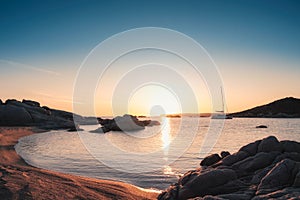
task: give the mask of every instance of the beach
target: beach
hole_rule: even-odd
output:
[[[0,127],[0,173],[1,177],[0,182],[1,186],[0,195],[0,199],[133,199],[131,200],[140,199],[156,199],[159,193],[149,190],[145,190],[129,184],[121,182],[106,180],[102,180],[77,176],[36,168],[29,165],[16,153],[14,146],[18,141],[19,138],[33,134],[37,134],[44,131],[31,127]]]

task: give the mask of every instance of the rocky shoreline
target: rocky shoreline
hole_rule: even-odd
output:
[[[202,200],[251,200],[278,199],[300,199],[300,143],[293,141],[279,141],[273,136],[268,137],[254,142],[244,146],[237,152],[231,155],[227,152],[222,152],[221,156],[214,154],[207,157],[201,162],[201,167],[186,173],[175,183],[157,197],[160,200],[183,200],[187,199]]]
[[[70,131],[82,131],[79,125],[96,125],[100,123],[101,127],[91,132],[94,133],[105,133],[111,131],[132,131],[143,130],[147,126],[161,125],[159,121],[151,120],[140,120],[135,116],[127,114],[122,116],[118,116],[112,119],[103,119],[99,117],[87,117],[76,114],[71,112],[60,110],[50,108],[46,106],[41,106],[40,103],[32,100],[24,100],[20,101],[13,99],[9,99],[4,102],[0,98],[0,126],[20,126],[37,127],[44,130],[49,130],[66,129]]]

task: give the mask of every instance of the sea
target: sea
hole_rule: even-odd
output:
[[[231,153],[237,152],[242,146],[271,135],[275,136],[280,140],[292,140],[300,142],[300,119],[242,118],[226,119],[228,120],[186,116],[179,118],[169,118],[163,117],[154,119],[160,121],[161,125],[157,126],[147,127],[143,130],[132,132],[109,132],[104,134],[100,133],[91,133],[90,131],[100,127],[96,125],[81,126],[85,131],[69,132],[63,130],[53,131],[35,134],[21,138],[15,147],[18,154],[29,164],[33,166],[65,173],[101,179],[106,179],[126,182],[144,188],[149,188],[161,190],[166,188],[171,184],[177,182],[178,178],[188,171],[198,168],[201,161],[207,155],[224,151],[228,151]],[[260,125],[265,125],[269,128],[255,128]]]

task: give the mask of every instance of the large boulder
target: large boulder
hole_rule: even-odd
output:
[[[231,166],[231,165],[244,159],[248,157],[250,155],[247,152],[243,151],[238,151],[238,152],[231,155],[227,156],[220,161],[221,162],[220,164],[227,166]]]
[[[283,200],[298,200],[300,196],[300,192],[299,188],[288,187],[281,190],[278,190],[274,192],[265,194],[261,194],[254,197],[250,200],[271,200],[269,199],[276,200],[274,199]]]
[[[269,193],[285,187],[290,186],[293,184],[296,174],[295,175],[296,171],[294,169],[296,165],[296,162],[289,159],[285,159],[275,165],[267,175],[262,179],[260,184],[258,185],[258,189],[257,194],[260,194]]]
[[[295,177],[295,179],[293,185],[295,187],[300,188],[300,169],[299,162],[297,166],[298,171]]]
[[[18,101],[15,99],[7,99],[4,104],[8,105],[9,104],[16,102]]]
[[[206,157],[200,162],[200,166],[210,166],[218,162],[222,159],[218,154],[212,154]]]
[[[187,183],[179,190],[178,195],[178,199],[186,199],[199,196],[203,196],[211,193],[211,189],[225,184],[229,182],[237,179],[237,175],[236,174],[233,170],[229,169],[215,169],[217,170],[208,171],[200,174]]]
[[[114,131],[132,131],[143,130],[145,128],[143,123],[140,123],[137,119],[137,118],[130,115],[125,115],[122,117],[118,117],[114,118],[114,122],[111,125],[111,130]]]
[[[12,105],[0,105],[0,125],[3,126],[27,126],[33,123],[33,120],[30,114],[26,109]]]
[[[296,152],[300,153],[300,143],[295,141],[291,141],[285,140],[286,141],[281,141],[280,143],[282,147],[282,151],[285,152]]]
[[[98,118],[98,120],[102,127],[90,132],[99,133],[103,133],[111,131],[125,131],[123,132],[130,131],[136,131],[145,129],[145,126],[150,126],[159,125],[161,124],[157,121],[145,120],[142,121],[140,120],[135,116],[126,114],[122,116],[118,116],[112,119],[106,119]]]
[[[300,162],[300,153],[294,152],[285,152],[283,153],[282,153],[276,157],[276,160],[275,158],[274,163],[277,163],[285,159],[289,159],[297,162]]]
[[[179,185],[184,186],[184,185],[192,180],[198,176],[202,171],[202,169],[200,168],[196,170],[187,171],[189,172],[185,173],[181,178],[180,176],[179,182],[178,180]]]
[[[29,100],[27,100],[23,99],[22,102],[24,104],[26,104],[30,106],[40,107],[40,103],[35,101]]]
[[[250,143],[246,145],[239,149],[241,150],[238,151],[243,151],[248,153],[248,154],[252,156],[256,154],[258,149],[259,143],[260,145],[261,140],[257,140],[257,141]]]
[[[258,146],[258,152],[269,152],[276,151],[281,152],[282,150],[281,144],[279,142],[276,137],[272,136],[270,136],[266,138],[261,141]]]
[[[271,153],[260,152],[262,153],[259,153],[254,156],[249,157],[243,160],[232,165],[232,168],[237,170],[238,174],[241,176],[251,173],[259,169],[262,169],[266,167],[271,164],[272,164],[273,161],[278,154],[278,153],[275,152]]]
[[[253,185],[258,185],[261,181],[269,172],[274,166],[275,165],[269,165],[271,166],[266,167],[263,169],[257,170],[252,177],[252,178],[250,182]]]

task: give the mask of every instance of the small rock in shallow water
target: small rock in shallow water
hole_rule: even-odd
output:
[[[256,128],[268,128],[268,126],[264,125],[258,125],[260,126],[256,126]]]

